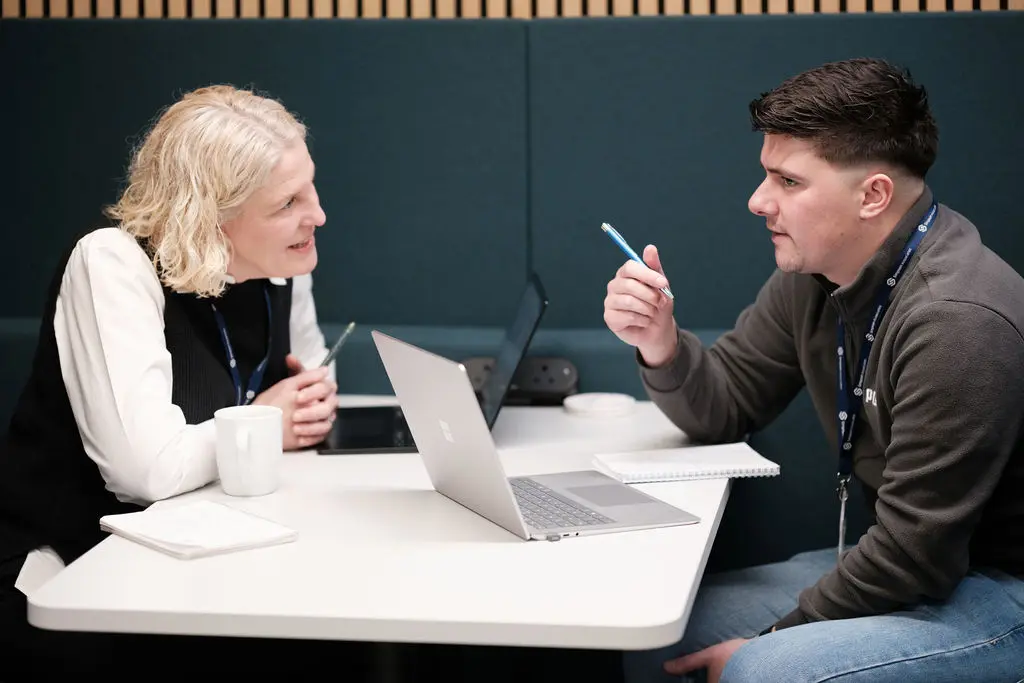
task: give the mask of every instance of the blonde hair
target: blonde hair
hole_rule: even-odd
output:
[[[128,175],[128,184],[117,203],[105,209],[106,215],[119,222],[121,228],[144,244],[162,282],[175,291],[193,293],[202,297],[220,295],[224,290],[231,246],[221,227],[265,181],[287,147],[306,138],[306,128],[277,101],[223,84],[196,89],[165,110],[133,154]]]

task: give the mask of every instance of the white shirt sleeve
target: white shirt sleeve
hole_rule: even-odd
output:
[[[311,273],[294,277],[292,284],[292,305],[290,323],[290,337],[292,354],[298,358],[307,370],[318,367],[328,351],[322,331],[319,327],[313,293],[313,281]],[[336,378],[335,362],[330,363],[330,377]]]
[[[181,409],[172,402],[172,366],[164,335],[164,295],[152,264],[133,238],[116,227],[91,232],[74,249],[65,269],[53,321],[63,379],[86,453],[97,465],[108,487],[119,499],[146,504],[198,488],[216,479],[215,432],[212,418],[198,425],[188,425]]]

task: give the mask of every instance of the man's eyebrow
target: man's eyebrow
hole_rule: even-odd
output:
[[[784,177],[794,179],[800,179],[801,177],[797,174],[792,173],[788,172],[784,169],[777,167],[764,167],[767,172]]]

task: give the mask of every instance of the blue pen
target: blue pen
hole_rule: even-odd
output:
[[[608,234],[611,238],[629,258],[649,268],[640,257],[628,244],[622,236],[609,223],[602,223],[601,227],[604,232]],[[670,299],[674,299],[674,295],[668,287],[664,287],[659,290],[664,293]]]

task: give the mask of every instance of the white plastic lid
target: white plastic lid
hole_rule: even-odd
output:
[[[590,416],[610,417],[624,415],[633,411],[636,401],[632,396],[616,393],[582,393],[566,397],[563,401],[563,408],[568,412],[579,415]]]

